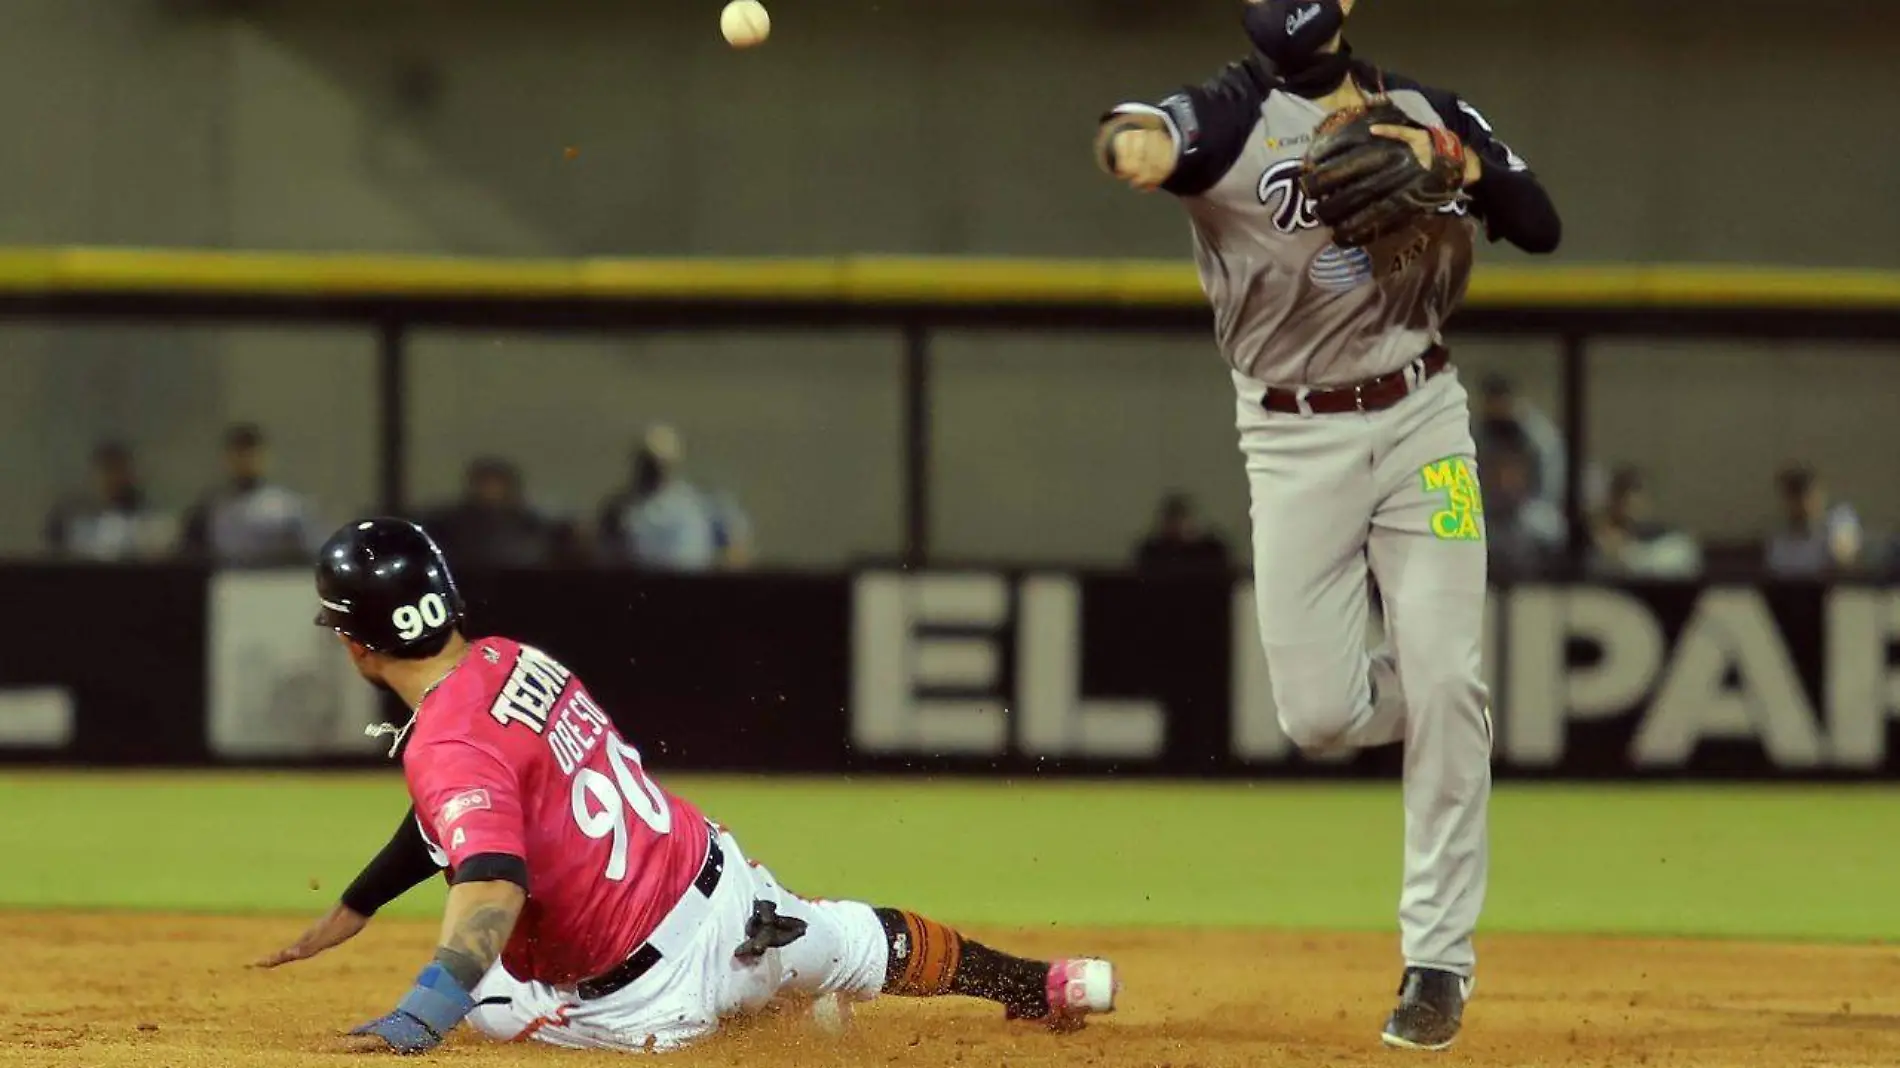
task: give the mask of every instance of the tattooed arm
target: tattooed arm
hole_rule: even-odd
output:
[[[525,863],[513,856],[484,855],[475,857],[458,870],[447,900],[440,942],[431,964],[418,976],[416,984],[395,1011],[351,1032],[361,1043],[351,1048],[363,1052],[390,1050],[400,1053],[423,1053],[433,1048],[476,1006],[471,992],[500,956],[526,903]]]
[[[353,1049],[422,1053],[434,1048],[477,1006],[473,993],[512,936],[530,891],[526,833],[518,770],[493,732],[500,729],[491,718],[476,712],[472,719],[487,724],[487,729],[421,730],[404,755],[404,771],[424,835],[450,870],[450,888],[437,953],[393,1012],[351,1032],[363,1044]]]
[[[471,989],[498,959],[525,904],[526,895],[521,887],[510,881],[498,880],[459,883],[452,887],[448,897],[440,941],[434,959],[467,989]]]

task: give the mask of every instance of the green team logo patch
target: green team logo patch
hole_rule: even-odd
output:
[[[1422,487],[1427,493],[1443,495],[1444,506],[1432,514],[1430,521],[1432,533],[1441,540],[1482,541],[1484,536],[1481,520],[1483,513],[1481,493],[1472,465],[1464,457],[1448,457],[1428,464],[1421,468]]]

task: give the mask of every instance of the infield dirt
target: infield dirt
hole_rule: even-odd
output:
[[[1117,959],[1126,977],[1121,1011],[1077,1035],[1057,1036],[1005,1022],[988,1006],[968,1002],[883,1000],[860,1008],[846,1037],[824,1037],[798,1012],[739,1026],[703,1045],[663,1057],[678,1068],[743,1064],[757,1068],[1138,1066],[1149,1068],[1392,1064],[1434,1056],[1386,1051],[1376,1036],[1397,977],[1392,938],[1185,930],[1052,930],[974,933],[1029,953],[1100,953]],[[355,942],[316,960],[265,973],[245,963],[296,936],[299,919],[0,913],[0,1066],[168,1067],[336,1065],[353,1059],[328,1049],[335,1034],[393,1004],[433,943],[435,924],[411,920],[380,921]],[[1447,1061],[1471,1065],[1671,1065],[1694,1066],[1891,1065],[1900,1059],[1900,953],[1881,947],[1496,936],[1482,940],[1480,989],[1468,1012],[1466,1034]],[[469,1066],[578,1065],[615,1056],[494,1043],[460,1032],[436,1059]]]

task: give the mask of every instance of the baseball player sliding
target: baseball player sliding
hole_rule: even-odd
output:
[[[378,908],[444,867],[451,882],[438,949],[394,1011],[350,1032],[359,1050],[429,1051],[465,1018],[490,1038],[629,1051],[669,1050],[713,1032],[722,1018],[762,1010],[780,996],[964,995],[1000,1002],[1009,1018],[1037,1020],[1056,1030],[1075,1030],[1089,1014],[1112,1011],[1118,985],[1112,964],[1095,958],[1036,962],[1001,953],[915,913],[853,902],[807,900],[783,889],[768,870],[748,861],[732,834],[656,783],[578,678],[544,653],[506,638],[463,636],[463,605],[445,559],[423,530],[400,519],[374,519],[346,525],[323,546],[317,568],[318,624],[335,630],[364,679],[395,692],[415,712],[396,736],[414,809],[334,909],[290,947],[258,963],[268,967],[310,957],[354,937]]]
[[[1251,491],[1258,623],[1281,722],[1290,739],[1309,752],[1404,742],[1405,858],[1400,913],[1405,970],[1382,1040],[1403,1048],[1444,1049],[1458,1034],[1475,964],[1472,936],[1485,893],[1491,728],[1480,661],[1487,551],[1466,401],[1440,332],[1466,288],[1478,227],[1531,253],[1551,253],[1560,241],[1560,222],[1548,194],[1474,107],[1454,94],[1421,85],[1354,58],[1341,33],[1355,0],[1257,0],[1245,7],[1244,24],[1259,54],[1154,105],[1123,104],[1103,118],[1095,145],[1100,166],[1140,190],[1162,188],[1178,196],[1191,217],[1199,270],[1237,393],[1237,423]],[[1389,644],[1367,654],[1368,572],[1380,591]]]

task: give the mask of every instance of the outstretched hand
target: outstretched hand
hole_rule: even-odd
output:
[[[1177,155],[1173,139],[1159,121],[1145,116],[1122,115],[1114,117],[1103,124],[1098,132],[1096,150],[1098,164],[1113,177],[1126,183],[1136,190],[1146,192],[1159,188],[1173,173],[1177,164]]]
[[[252,967],[269,969],[297,961],[306,960],[347,941],[362,932],[370,919],[338,903],[299,937],[292,945],[253,962]]]

